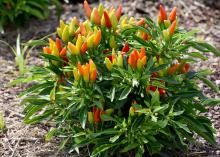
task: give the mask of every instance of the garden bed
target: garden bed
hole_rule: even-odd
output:
[[[22,113],[23,107],[19,106],[19,98],[16,97],[25,87],[24,86],[12,87],[7,86],[8,82],[16,78],[18,73],[13,61],[13,57],[7,48],[1,46],[0,53],[0,64],[2,65],[0,68],[1,75],[0,76],[0,111],[2,111],[5,118],[5,124],[7,129],[4,133],[0,133],[0,156],[58,156],[79,156],[72,154],[70,155],[66,152],[57,153],[59,140],[55,139],[50,142],[45,142],[44,137],[45,133],[50,129],[51,124],[41,124],[29,126],[28,125],[24,125],[22,121],[23,117]],[[190,0],[185,1],[175,1],[175,3],[170,2],[165,5],[170,7],[176,5],[178,9],[180,23],[179,25],[185,28],[190,28],[194,27],[202,29],[201,30],[197,37],[211,43],[219,49],[220,35],[220,11],[216,10],[196,1]],[[23,42],[34,37],[36,39],[53,32],[58,23],[54,14],[52,14],[49,20],[45,22],[41,22],[33,20],[24,28],[20,30]],[[137,0],[131,2],[129,1],[124,4],[124,12],[127,12],[131,16],[141,17],[143,14],[151,17],[157,15],[158,9],[158,2],[154,3],[150,1]],[[207,61],[200,61],[195,65],[194,69],[203,68],[208,68],[212,70],[214,74],[209,78],[220,88],[220,58],[207,54],[209,58]],[[199,139],[202,143],[202,145],[195,145],[190,147],[189,156],[198,156],[219,155],[220,151],[209,145],[201,139]],[[211,120],[217,130],[217,141],[220,145],[220,105],[214,107],[210,107],[208,112],[206,114]],[[68,21],[74,16],[83,18],[84,14],[82,10],[82,5],[78,4],[77,6],[70,6],[64,5],[65,11],[61,18]],[[28,65],[41,64],[37,51],[35,50],[28,57]],[[11,30],[3,36],[1,38],[13,43],[18,31]],[[200,85],[206,95],[215,98],[220,98],[220,95],[211,91],[204,84],[200,83]]]

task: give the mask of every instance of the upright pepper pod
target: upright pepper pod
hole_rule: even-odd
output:
[[[74,68],[73,71],[74,78],[77,82],[79,80],[80,76],[79,72],[78,72],[77,68]]]
[[[60,39],[58,38],[56,38],[56,45],[58,49],[59,53],[62,49],[62,44]]]
[[[167,20],[167,15],[165,10],[163,6],[161,4],[160,6],[160,17],[162,22],[164,22],[164,20]]]
[[[116,48],[117,46],[115,39],[115,36],[111,35],[113,36],[110,37],[109,44],[111,48]]]
[[[95,36],[94,37],[94,46],[97,47],[101,40],[101,30],[98,30]]]
[[[105,9],[103,13],[104,17],[104,23],[107,28],[111,28],[112,26],[110,18],[106,10]]]
[[[101,23],[101,19],[97,8],[94,8],[92,12],[91,18],[90,18],[92,22],[96,24],[96,25],[100,25]]]
[[[88,112],[87,118],[88,116],[88,122],[91,124],[95,123],[94,122],[94,116],[92,112]]]
[[[112,69],[112,64],[109,58],[107,56],[105,59],[105,63],[108,70],[111,71]]]
[[[172,23],[176,18],[176,12],[177,8],[175,7],[174,7],[171,12],[169,16],[170,22]]]
[[[99,6],[98,10],[100,18],[101,16],[102,18],[103,12],[104,7],[102,3],[100,3]]]
[[[70,42],[68,42],[68,48],[72,55],[78,55],[79,54],[79,50],[75,45]]]
[[[87,1],[88,0],[84,0],[84,8],[87,18],[90,19],[91,14],[91,10],[89,5]]]
[[[115,13],[116,16],[118,21],[119,21],[121,16],[122,10],[122,5],[119,5],[119,6]]]
[[[70,26],[66,25],[62,33],[62,39],[64,42],[68,42],[69,36],[69,27]]]
[[[118,23],[117,17],[116,17],[114,9],[112,12],[111,10],[109,17],[110,15],[110,21],[112,25],[112,27],[115,31],[116,30]]]
[[[170,27],[169,30],[169,36],[172,36],[174,33],[176,25],[176,20],[174,21],[173,22]]]
[[[48,47],[43,47],[43,52],[46,54],[51,54],[52,52],[52,50]]]

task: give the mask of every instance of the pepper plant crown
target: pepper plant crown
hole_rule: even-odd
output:
[[[91,8],[86,0],[84,2],[84,7],[87,18],[84,22],[80,22],[75,16],[69,24],[61,20],[57,32],[56,40],[50,38],[48,45],[44,47],[41,55],[46,63],[44,67],[35,67],[27,74],[31,81],[36,80],[36,84],[22,93],[25,117],[24,122],[30,124],[37,123],[43,120],[52,121],[56,124],[46,136],[47,140],[56,135],[63,139],[61,149],[65,146],[71,151],[78,151],[82,148],[88,148],[92,156],[111,156],[119,154],[134,154],[138,156],[167,153],[186,150],[188,142],[194,142],[194,132],[215,146],[214,131],[211,122],[208,118],[200,114],[207,111],[206,106],[216,104],[220,101],[206,97],[198,87],[197,81],[201,80],[218,93],[218,88],[205,77],[210,74],[210,70],[202,69],[195,71],[190,67],[199,59],[206,60],[205,52],[211,52],[218,56],[220,52],[208,43],[195,40],[193,36],[198,30],[187,31],[179,29],[176,8],[175,6],[169,15],[161,4],[157,24],[148,17],[140,18],[128,17],[125,13],[122,17],[122,6],[115,8],[104,8],[102,3],[96,8]],[[190,48],[196,50],[191,53]]]

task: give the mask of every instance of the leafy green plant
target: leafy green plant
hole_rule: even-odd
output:
[[[82,148],[87,148],[90,156],[117,156],[129,154],[137,157],[151,155],[171,156],[180,152],[184,153],[187,148],[187,143],[196,141],[193,135],[197,134],[212,144],[216,146],[214,135],[215,131],[209,119],[201,114],[207,111],[207,106],[219,104],[220,100],[213,99],[206,97],[198,86],[197,81],[202,80],[215,91],[219,92],[218,88],[205,77],[212,73],[207,69],[194,70],[190,68],[197,59],[207,59],[203,53],[211,52],[220,57],[220,52],[208,43],[197,41],[192,37],[197,31],[193,30],[188,32],[177,27],[176,7],[170,14],[170,19],[161,5],[157,24],[147,17],[139,19],[129,18],[125,15],[121,17],[122,6],[117,9],[104,9],[102,4],[92,10],[85,0],[84,7],[88,20],[82,23],[78,22],[77,18],[73,18],[69,25],[60,20],[60,25],[57,29],[58,36],[55,41],[50,38],[48,46],[44,47],[41,55],[45,62],[45,67],[35,67],[23,78],[18,78],[24,82],[35,81],[35,85],[20,94],[23,99],[21,104],[25,106],[24,112],[25,116],[24,122],[28,124],[34,124],[45,120],[56,124],[46,136],[46,140],[50,140],[54,135],[63,139],[59,149],[66,147],[70,152],[74,151],[78,152]],[[194,52],[188,51],[194,47]]]
[[[0,32],[3,32],[3,27],[4,27],[9,23],[15,24],[19,26],[20,25],[24,24],[24,20],[25,21],[31,17],[35,17],[42,20],[48,17],[49,13],[49,6],[51,5],[55,5],[57,9],[57,13],[59,13],[61,9],[60,2],[57,0],[36,0],[38,1],[32,0],[1,0],[0,3]]]

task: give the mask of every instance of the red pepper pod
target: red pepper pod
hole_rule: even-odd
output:
[[[56,45],[58,49],[59,53],[62,49],[62,44],[60,39],[58,38],[56,38]]]
[[[164,20],[167,20],[167,15],[165,10],[163,6],[161,4],[160,6],[160,14],[161,22],[164,22]]]
[[[65,46],[60,52],[60,56],[62,57],[66,56],[66,52],[67,50]]]
[[[118,21],[119,21],[121,16],[122,10],[122,5],[119,5],[119,6],[115,13],[116,16]]]
[[[160,95],[165,95],[166,94],[166,90],[161,88],[159,88],[158,91]]]
[[[129,50],[129,43],[128,45],[127,41],[122,49],[122,52],[128,52]]]
[[[43,47],[44,54],[45,53],[50,54],[52,53],[52,50],[48,47]]]
[[[178,8],[174,7],[171,12],[169,16],[170,22],[172,23],[176,18],[176,9]]]
[[[105,26],[109,28],[113,27],[112,26],[110,18],[106,10],[105,9],[103,13],[105,21]]]

